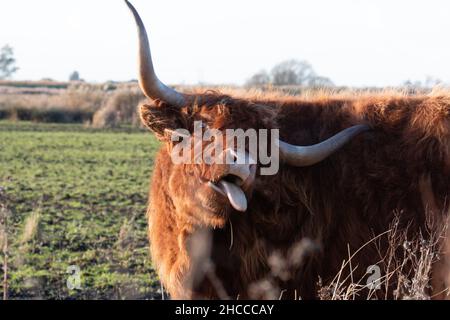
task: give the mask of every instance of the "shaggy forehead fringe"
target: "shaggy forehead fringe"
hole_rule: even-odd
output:
[[[277,88],[278,87],[269,86],[258,88],[248,88],[220,86],[216,87],[179,87],[178,90],[195,94],[214,93],[222,95],[228,95],[234,98],[257,101],[272,101],[276,100],[282,102],[307,101],[311,102],[327,100],[364,100],[379,99],[383,100],[388,99],[421,98],[434,97],[448,98],[450,103],[450,87],[440,86],[436,86],[432,89],[428,89],[401,87],[366,89],[332,88],[308,88],[304,89],[297,86],[288,86]]]

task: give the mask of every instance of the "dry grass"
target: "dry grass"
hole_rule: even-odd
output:
[[[276,100],[315,101],[325,99],[345,99],[354,100],[368,98],[384,97],[401,98],[408,96],[450,96],[450,87],[443,86],[439,85],[432,88],[391,87],[379,88],[358,88],[340,87],[314,88],[295,86],[274,86],[268,85],[265,86],[245,88],[241,87],[228,87],[220,86],[208,88],[202,87],[182,87],[180,90],[195,93],[201,93],[207,90],[213,90],[236,97],[244,99],[271,100]]]
[[[102,105],[105,98],[105,93],[95,87],[87,85],[72,85],[65,89],[59,89],[43,88],[24,91],[23,88],[14,89],[9,87],[0,94],[0,118],[5,119],[44,122],[70,123],[75,122],[89,122],[93,115]]]
[[[408,230],[399,230],[399,220],[397,216],[393,221],[389,230],[373,238],[354,253],[348,252],[349,257],[343,260],[341,268],[334,279],[329,284],[323,284],[319,279],[319,298],[325,300],[339,300],[372,299],[415,300],[428,300],[432,298],[432,289],[430,285],[432,267],[439,259],[440,245],[446,232],[446,226],[438,233],[429,233],[427,237],[420,233],[413,239],[407,237]],[[374,282],[368,282],[368,275],[373,269],[368,269],[366,275],[361,279],[356,279],[354,275],[357,267],[352,263],[359,251],[364,250],[364,246],[376,244],[382,239],[387,237],[389,245],[387,252],[380,254],[380,259],[376,266],[380,266],[381,276]]]
[[[136,110],[139,103],[145,99],[136,83],[123,83],[89,84],[81,82],[64,83],[44,81],[32,82],[10,82],[0,81],[0,119],[8,119],[41,122],[66,123],[81,123],[92,124],[95,128],[116,127],[124,124],[138,127],[140,123]],[[441,94],[448,96],[448,88],[438,87],[432,90],[416,88],[375,88],[353,89],[345,87],[336,87],[323,89],[297,86],[287,86],[277,87],[269,85],[249,88],[225,86],[177,86],[176,89],[182,92],[201,94],[211,90],[237,97],[247,99],[257,99],[261,101],[278,99],[291,100],[315,100],[327,98],[359,98],[370,97],[379,95],[395,97],[403,97],[407,95]]]
[[[123,84],[119,86],[111,84],[105,84],[97,85],[81,83],[72,83],[64,85],[41,82],[33,83],[0,83],[0,119],[6,119],[24,121],[63,123],[83,123],[90,124],[96,119],[95,127],[110,126],[111,120],[116,125],[120,122],[132,123],[131,119],[137,118],[135,110],[142,97],[136,84]],[[102,112],[96,115],[98,111]]]
[[[317,282],[317,297],[322,300],[352,300],[365,299],[372,300],[376,299],[391,300],[428,300],[436,297],[445,298],[448,293],[448,288],[439,291],[431,287],[432,279],[432,269],[440,260],[440,254],[447,235],[447,223],[443,223],[439,232],[422,234],[408,235],[408,228],[400,229],[398,215],[396,215],[389,229],[374,237],[354,252],[348,251],[348,256],[343,258],[341,267],[332,280],[325,283],[319,278]],[[279,284],[293,278],[304,259],[319,248],[316,243],[308,239],[304,239],[293,245],[287,253],[274,252],[269,256],[268,263],[270,271],[265,277],[254,283],[250,284],[248,294],[251,299],[280,299],[292,297],[292,292],[288,293]],[[191,286],[196,282],[192,279],[201,279],[205,277],[212,283],[221,299],[239,299],[239,297],[230,297],[214,271],[215,267],[208,258],[208,254],[212,249],[208,244],[211,236],[203,230],[193,238],[194,243],[190,245],[192,253],[192,269],[197,271],[190,278]],[[370,246],[375,246],[379,252],[379,261],[374,266],[364,266],[358,265],[357,256]],[[381,251],[381,243],[387,241],[389,245],[387,250]],[[379,268],[380,276],[371,278],[375,268]],[[301,300],[300,294],[295,292],[293,298]],[[363,266],[367,272],[360,272]]]
[[[40,222],[42,217],[40,208],[36,208],[25,220],[24,225],[21,237],[20,238],[20,244],[23,245],[35,239],[39,236],[39,228]]]
[[[8,220],[11,214],[7,207],[5,203],[5,199],[4,192],[2,188],[0,188],[0,249],[1,257],[0,262],[2,266],[2,292],[3,300],[8,300],[9,272],[9,241],[8,234],[9,230]]]
[[[137,112],[137,108],[140,102],[145,99],[145,98],[138,88],[121,88],[110,95],[100,109],[94,114],[92,124],[95,128],[116,127],[122,124],[130,124],[134,126],[139,126],[140,122],[139,117]]]

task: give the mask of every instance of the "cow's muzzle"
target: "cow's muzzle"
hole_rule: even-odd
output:
[[[208,181],[208,185],[214,190],[227,198],[231,206],[237,211],[244,212],[247,210],[248,202],[246,193],[251,187],[255,179],[256,173],[256,163],[253,161],[248,153],[240,154],[231,149],[223,151],[227,154],[232,154],[232,158],[234,158],[234,163],[227,164],[227,170],[220,176],[215,178],[214,180]]]

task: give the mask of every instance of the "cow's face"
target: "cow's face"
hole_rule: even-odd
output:
[[[183,129],[186,134],[194,134],[194,121],[201,121],[205,128],[218,130],[222,132],[227,129],[269,129],[276,127],[274,111],[269,107],[216,94],[189,95],[178,92],[162,83],[155,74],[146,29],[136,9],[127,1],[129,7],[135,19],[138,28],[139,40],[139,82],[144,95],[157,102],[154,106],[144,105],[141,109],[142,122],[153,131],[164,143],[167,149],[171,150],[178,146],[171,139],[172,133],[178,129]],[[253,189],[258,180],[258,163],[235,166],[228,164],[209,164],[192,161],[188,163],[166,163],[162,170],[168,170],[169,179],[168,184],[170,199],[180,212],[184,212],[186,217],[214,227],[223,225],[229,215],[235,212],[246,210]],[[279,140],[272,144],[277,145],[280,158],[285,164],[293,166],[310,166],[323,160],[338,150],[360,132],[367,131],[368,126],[358,125],[347,129],[316,145],[310,146],[294,146]],[[221,151],[225,154],[231,154],[235,151],[225,143]],[[244,148],[235,157],[248,157],[249,150]]]
[[[275,127],[273,109],[245,101],[215,94],[202,96],[205,103],[201,106],[189,106],[182,108],[174,108],[160,102],[153,105],[141,105],[141,118],[143,122],[162,142],[170,160],[170,165],[165,162],[156,164],[163,166],[161,170],[168,171],[168,188],[171,200],[176,208],[177,212],[193,222],[221,228],[225,224],[231,214],[245,214],[251,201],[254,187],[258,180],[260,163],[253,153],[258,147],[250,151],[249,139],[245,140],[244,148],[238,143],[230,143],[229,129],[238,129],[242,132],[246,132],[250,129],[254,132],[259,132],[261,128],[268,132]],[[182,150],[190,150],[189,157],[177,158],[172,157],[181,155]],[[207,131],[219,134],[208,139]],[[218,137],[222,139],[220,144],[216,145],[212,142]],[[211,150],[212,146],[221,148]]]

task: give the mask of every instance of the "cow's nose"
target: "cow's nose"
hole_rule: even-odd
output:
[[[231,164],[230,163],[229,168],[227,175],[222,179],[228,180],[226,181],[232,182],[238,185],[241,185],[247,180],[251,173],[250,169],[250,165],[246,165],[242,164],[241,165],[235,164]]]
[[[227,158],[228,172],[223,178],[239,186],[243,185],[249,178],[253,178],[256,170],[256,162],[252,158],[248,152],[239,152],[232,149],[228,149],[224,152],[226,152]]]

